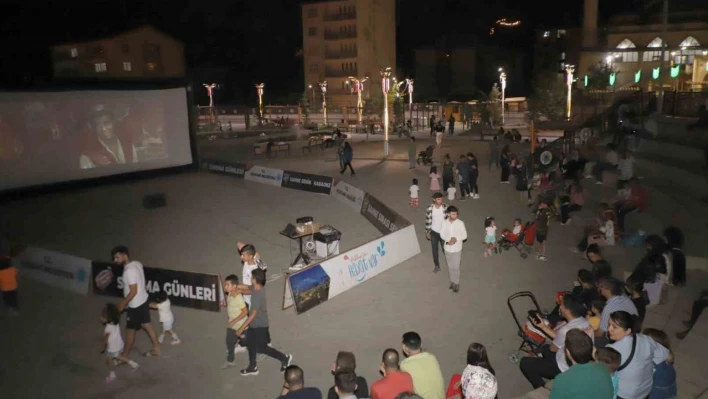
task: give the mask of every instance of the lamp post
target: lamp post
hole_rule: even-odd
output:
[[[326,101],[327,81],[323,81],[318,83],[321,89],[322,93],[322,103],[324,120],[324,124],[326,127],[327,123],[327,114]]]
[[[499,68],[498,70],[500,73],[500,79],[502,95],[501,106],[502,126],[504,125],[505,119],[505,100],[506,78],[506,74],[503,70],[503,68]]]
[[[315,95],[314,88],[312,84],[309,84],[308,87],[312,92],[312,102],[314,105],[315,99]]]
[[[388,67],[381,71],[382,83],[382,89],[384,100],[384,108],[383,112],[384,124],[384,158],[387,158],[389,154],[389,140],[388,136],[389,132],[389,123],[388,100],[388,93],[390,89],[390,77],[392,72],[390,67]]]
[[[256,84],[255,87],[257,91],[259,102],[259,115],[262,122],[263,116],[263,111],[262,98],[264,91],[264,83],[259,83],[261,84]]]
[[[350,76],[347,78],[352,81],[354,85],[353,89],[357,94],[357,102],[358,124],[360,125],[362,124],[363,110],[362,93],[364,89],[363,83],[369,78],[365,77],[360,79]]]
[[[206,88],[208,97],[209,97],[210,102],[208,106],[213,107],[213,90],[219,86],[215,83],[207,84],[206,83],[202,85]]]
[[[409,96],[409,117],[412,123],[413,116],[412,115],[412,99],[414,87],[414,79],[406,79],[406,85]],[[416,124],[417,126],[417,121]]]
[[[572,94],[573,74],[575,69],[575,65],[566,65],[565,69],[567,73],[566,82],[568,88],[567,99],[567,119],[569,120],[571,119],[572,101]]]

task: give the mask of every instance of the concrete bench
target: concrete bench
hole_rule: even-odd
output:
[[[254,144],[253,150],[253,154],[258,156],[259,155],[267,155],[265,156],[273,155],[278,156],[276,155],[280,152],[288,153],[286,154],[290,155],[290,144],[284,143],[277,144],[272,144],[269,155],[267,149],[267,144],[265,145],[258,144]]]
[[[325,144],[323,139],[321,138],[309,138],[307,144],[302,148],[303,153],[307,150],[311,153],[313,148],[318,149],[324,151]]]

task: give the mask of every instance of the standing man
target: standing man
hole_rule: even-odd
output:
[[[447,220],[442,223],[442,227],[440,233],[440,237],[444,243],[444,251],[448,267],[451,284],[449,288],[455,293],[459,293],[460,271],[460,267],[463,243],[467,238],[467,234],[464,222],[458,219],[458,209],[454,206],[447,207]]]
[[[383,374],[383,378],[375,382],[371,386],[371,399],[395,399],[400,393],[407,392],[413,392],[414,388],[412,378],[409,373],[399,370],[399,354],[395,349],[389,348],[384,351],[382,358],[382,362],[379,371]]]
[[[435,115],[431,115],[430,118],[429,122],[430,126],[430,135],[431,137],[434,135],[435,131],[436,124],[435,121],[436,120]]]
[[[414,169],[416,165],[416,138],[411,135],[409,142],[408,150],[409,162],[409,169]]]
[[[145,353],[145,356],[159,356],[161,348],[154,329],[151,323],[149,303],[149,296],[146,290],[145,278],[143,266],[139,261],[130,261],[129,249],[125,246],[117,246],[111,252],[111,256],[116,264],[123,266],[123,275],[122,273],[124,298],[118,306],[118,310],[122,313],[125,309],[127,313],[126,334],[126,341],[122,356],[128,359],[134,343],[136,331],[144,329],[148,336],[152,344],[151,350]]]
[[[500,157],[500,150],[499,146],[498,135],[494,135],[490,147],[489,170],[491,170],[493,164],[499,169]]]
[[[241,376],[258,375],[259,372],[256,361],[256,357],[259,352],[280,361],[281,363],[281,372],[285,371],[292,361],[292,355],[286,355],[279,351],[268,346],[269,328],[269,322],[266,299],[265,285],[265,271],[258,269],[252,270],[252,286],[251,303],[248,320],[237,330],[236,335],[241,338],[246,328],[250,329],[246,342],[248,350],[249,364],[247,368],[240,371]]]
[[[454,132],[455,122],[456,121],[452,112],[448,121],[448,127],[449,135],[452,136],[453,136]]]
[[[440,235],[443,223],[447,217],[446,211],[447,209],[447,205],[443,203],[443,196],[441,192],[437,192],[432,195],[433,203],[426,209],[426,219],[425,223],[426,239],[431,241],[434,266],[433,272],[437,274],[440,270],[438,251],[439,246],[443,246],[444,245]]]

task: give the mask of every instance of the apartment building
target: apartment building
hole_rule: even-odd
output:
[[[121,32],[107,37],[61,44],[53,46],[51,50],[53,74],[55,78],[74,79],[160,79],[179,78],[185,76],[185,57],[182,43],[152,26],[145,25],[134,29]]]
[[[380,70],[389,67],[396,71],[396,0],[332,0],[330,1],[314,1],[302,4],[304,79],[306,87],[313,86],[318,102],[322,99],[319,83],[327,81],[327,104],[342,106],[355,106],[357,99],[355,86],[349,77],[360,79],[370,77],[363,85],[362,98],[367,99],[374,90],[381,90]]]

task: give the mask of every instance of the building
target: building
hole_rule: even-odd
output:
[[[159,79],[180,78],[185,76],[185,57],[182,43],[148,24],[140,27],[98,39],[83,40],[55,45],[51,49],[53,77],[63,79]]]
[[[306,87],[310,86],[319,92],[319,82],[327,81],[327,103],[333,105],[356,106],[357,97],[353,90],[354,86],[349,77],[360,78],[369,77],[369,81],[364,83],[363,98],[368,98],[374,90],[381,90],[380,70],[389,67],[396,71],[396,0],[333,0],[321,2],[310,2],[302,5],[304,78]],[[316,98],[320,99],[322,95],[318,94]]]
[[[636,86],[649,90],[656,90],[663,74],[665,87],[680,91],[701,90],[708,90],[708,9],[706,5],[685,7],[690,2],[671,2],[667,27],[663,27],[661,7],[651,13],[639,13],[628,15],[618,15],[611,18],[606,26],[598,27],[598,0],[585,0],[584,6],[582,47],[578,67],[576,72],[580,86],[592,65],[601,62],[610,64],[616,71],[613,88]],[[659,69],[661,65],[662,46],[666,48],[663,70]]]
[[[545,71],[556,71],[559,73],[565,73],[565,67],[567,64],[574,65],[578,65],[579,61],[582,37],[582,30],[578,28],[572,28],[568,29],[538,29],[535,31],[534,46],[533,77]]]

